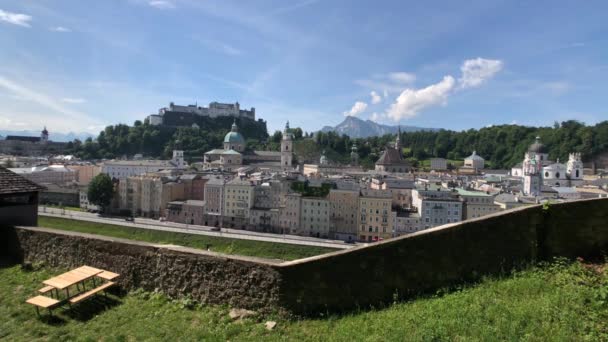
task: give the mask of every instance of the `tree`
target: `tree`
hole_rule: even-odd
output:
[[[113,197],[114,188],[113,183],[111,179],[108,175],[104,173],[100,173],[92,179],[89,185],[87,194],[89,202],[96,205],[100,207],[102,212],[110,204]]]

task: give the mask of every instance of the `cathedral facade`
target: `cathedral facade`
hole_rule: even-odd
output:
[[[203,165],[204,169],[214,169],[231,172],[235,172],[240,168],[244,166],[249,166],[270,169],[274,171],[285,170],[283,171],[292,170],[293,154],[293,138],[289,128],[289,123],[286,124],[283,134],[280,151],[267,151],[247,150],[245,139],[238,129],[235,121],[231,126],[231,131],[226,134],[223,141],[223,148],[219,149],[214,149],[205,153]]]

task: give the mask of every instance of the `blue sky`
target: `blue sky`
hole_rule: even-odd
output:
[[[171,101],[179,104],[239,101],[242,107],[256,107],[257,115],[268,121],[269,131],[281,128],[286,120],[309,131],[341,122],[347,114],[384,123],[446,128],[459,130],[497,124],[551,125],[555,120],[577,119],[589,124],[608,119],[607,81],[608,69],[608,1],[368,1],[340,0],[246,1],[214,0],[0,1],[0,129],[37,129],[46,124],[51,131],[97,131],[108,124],[129,123],[153,113]]]

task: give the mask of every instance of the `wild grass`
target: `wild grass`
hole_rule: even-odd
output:
[[[171,244],[213,251],[228,254],[259,257],[272,259],[293,260],[335,251],[335,249],[329,248],[258,241],[189,234],[135,228],[101,223],[44,216],[39,216],[38,225],[43,227],[109,236],[161,244]]]
[[[19,266],[0,269],[0,332],[0,340],[15,341],[50,340],[96,340],[113,341],[136,340],[239,341],[495,341],[604,341],[608,340],[608,276],[605,263],[592,265],[579,262],[556,261],[498,278],[488,278],[478,284],[447,291],[440,291],[435,295],[392,304],[389,308],[363,310],[345,315],[328,315],[314,319],[285,319],[277,316],[257,317],[234,322],[228,318],[229,307],[200,305],[189,299],[171,300],[161,294],[136,291],[121,297],[111,296],[109,302],[95,300],[79,309],[80,313],[72,315],[66,310],[56,310],[57,319],[53,321],[37,318],[33,308],[23,302],[34,293],[43,280],[61,271],[43,268],[32,272],[23,271]],[[272,331],[267,331],[263,324],[269,319],[278,321],[278,326]]]

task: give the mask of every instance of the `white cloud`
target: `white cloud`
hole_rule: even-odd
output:
[[[479,86],[492,77],[501,70],[503,66],[503,62],[499,60],[494,60],[479,58],[466,60],[461,67],[462,76],[459,80],[460,86],[463,89],[477,87]]]
[[[15,13],[4,11],[0,9],[0,21],[3,21],[12,24],[25,27],[30,27],[30,26],[29,22],[33,19],[30,15]]]
[[[71,29],[65,27],[59,26],[55,27],[50,28],[50,30],[56,32],[60,32],[64,33],[67,32],[71,32]]]
[[[382,101],[382,97],[375,91],[371,91],[370,95],[371,97],[371,103],[374,104],[380,103]]]
[[[391,105],[387,111],[387,116],[396,121],[407,118],[413,117],[424,108],[436,105],[445,105],[450,92],[454,89],[455,81],[453,77],[448,75],[443,78],[440,82],[421,89],[407,89],[402,92],[396,100],[396,102]]]
[[[386,89],[383,91],[383,95],[385,99],[388,98],[388,91]]]
[[[400,83],[409,84],[414,82],[416,78],[414,74],[409,73],[405,72],[393,72],[388,74],[388,78],[398,83]]]
[[[80,104],[86,102],[86,100],[82,98],[63,98],[62,101],[66,103],[76,104]]]
[[[175,6],[172,2],[164,0],[153,0],[148,2],[149,5],[158,9],[173,9],[176,7]]]
[[[386,96],[388,92],[400,92],[404,90],[407,86],[414,82],[416,78],[414,74],[403,72],[392,72],[385,74],[374,74],[371,78],[365,79],[361,79],[355,80],[355,83],[361,86],[373,89],[383,89]]]
[[[376,122],[380,121],[380,120],[385,118],[385,115],[383,114],[379,114],[376,112],[375,112],[370,116],[370,120]]]
[[[343,112],[344,116],[356,116],[361,113],[365,111],[368,105],[364,102],[358,101],[357,100],[350,110],[351,111]]]
[[[97,120],[83,113],[72,110],[66,107],[60,102],[48,95],[36,91],[16,82],[6,78],[0,75],[0,88],[3,88],[20,97],[26,99],[30,102],[36,104],[49,110],[62,115],[54,115],[59,117],[58,121],[71,122],[71,124],[78,122],[83,124],[88,123],[97,123]]]

